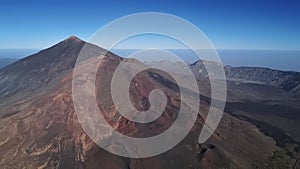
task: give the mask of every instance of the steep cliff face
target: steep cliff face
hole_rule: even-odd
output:
[[[226,66],[225,69],[227,77],[235,79],[243,79],[255,82],[267,84],[279,87],[283,89],[284,90],[291,92],[296,92],[293,90],[297,88],[297,87],[300,83],[300,73],[298,72],[281,71],[264,68],[260,68],[254,67],[255,68],[249,67],[234,67]]]
[[[284,71],[268,69],[269,68],[251,67],[238,67],[224,66],[224,70],[227,78],[228,80],[245,82],[263,84],[271,85],[282,89],[289,92],[299,94],[300,76],[300,72]],[[190,65],[191,68],[195,74],[201,78],[206,76],[207,72],[203,63],[203,61],[198,61]],[[212,65],[217,63],[204,61],[206,63],[204,64]]]

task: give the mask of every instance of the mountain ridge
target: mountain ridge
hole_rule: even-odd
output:
[[[40,51],[34,54],[19,60],[1,69],[0,70],[0,100],[9,100],[8,98],[14,97],[12,101],[20,100],[19,96],[14,96],[14,93],[21,91],[20,97],[23,97],[32,94],[32,92],[43,92],[42,90],[48,89],[52,88],[53,83],[56,83],[56,81],[61,81],[65,75],[72,71],[75,65],[76,60],[83,46],[89,47],[91,52],[96,52],[92,54],[99,54],[106,52],[105,50],[99,47],[85,42],[86,41],[81,40],[75,36],[72,36],[46,49]]]
[[[259,67],[250,67],[242,66],[240,67],[224,66],[224,69],[227,80],[231,80],[236,81],[246,80],[251,83],[261,83],[278,87],[286,91],[297,94],[300,94],[300,72],[292,71],[283,71],[274,69]],[[203,61],[199,60],[190,65],[190,67],[197,76],[202,76],[207,74]],[[215,64],[217,63],[204,61],[207,64]]]
[[[207,116],[210,104],[210,98],[202,99],[199,114],[195,124],[188,136],[180,143],[171,150],[161,155],[145,159],[132,159],[120,157],[109,153],[98,146],[88,137],[82,129],[73,106],[72,93],[72,71],[78,55],[86,42],[81,42],[72,37],[38,53],[13,64],[0,71],[0,99],[4,105],[0,107],[0,133],[0,165],[9,168],[56,168],[60,169],[71,168],[108,168],[153,169],[170,168],[174,169],[185,168],[206,168],[211,169],[224,167],[229,168],[257,168],[257,166],[263,166],[265,161],[270,157],[275,150],[281,149],[272,138],[265,135],[253,124],[225,113],[217,129],[206,143],[198,144],[197,139]],[[166,109],[158,119],[148,124],[137,124],[121,116],[112,101],[111,94],[108,89],[114,72],[119,63],[124,59],[99,47],[91,44],[87,44],[89,51],[85,53],[87,58],[105,53],[103,63],[98,68],[96,75],[96,93],[97,103],[110,125],[121,133],[130,136],[138,136],[143,137],[155,135],[169,127],[176,117],[180,107],[180,101],[178,87],[171,78],[163,72],[156,70],[147,70],[140,73],[134,78],[130,86],[131,101],[134,106],[145,111],[149,106],[148,98],[150,91],[156,88],[162,89],[167,96],[168,102]],[[96,63],[91,59],[84,60],[84,66],[89,66]],[[137,61],[129,59],[124,60],[141,64]],[[84,83],[90,79],[81,78]],[[199,83],[199,88],[206,84]],[[6,100],[19,100],[9,102]],[[25,88],[29,92],[24,92]]]

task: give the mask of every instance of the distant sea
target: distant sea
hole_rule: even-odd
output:
[[[218,54],[224,65],[237,66],[264,67],[288,71],[296,71],[300,72],[300,51],[270,50],[218,50]],[[35,53],[39,51],[39,49],[0,49],[0,58],[9,58],[20,59]],[[185,50],[169,50],[173,53],[179,57],[186,62],[191,63],[196,62],[197,58],[193,52]],[[120,56],[124,57],[128,57],[131,53],[137,50],[113,50],[113,52]]]
[[[39,49],[0,49],[0,59],[6,58],[19,59],[26,57],[39,51]]]

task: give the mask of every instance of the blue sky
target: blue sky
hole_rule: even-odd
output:
[[[194,1],[190,0],[117,0],[95,1],[80,0],[69,1],[55,0],[25,1],[5,0],[0,2],[0,48],[35,48],[39,49],[48,47],[72,35],[75,35],[82,39],[87,40],[91,35],[105,24],[122,16],[138,12],[161,12],[173,14],[188,20],[201,29],[218,49],[257,49],[300,50],[300,1],[287,1],[265,0],[267,1],[243,0],[234,1],[226,0],[207,0],[203,1],[199,0]]]

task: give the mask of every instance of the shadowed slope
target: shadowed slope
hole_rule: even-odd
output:
[[[74,37],[70,38],[52,47],[17,62],[0,71],[0,97],[3,104],[0,109],[0,166],[4,168],[59,168],[63,169],[70,168],[100,168],[107,169],[118,168],[131,169],[202,168],[252,168],[263,163],[272,153],[277,148],[274,141],[264,135],[252,124],[239,120],[227,114],[223,118],[218,129],[206,143],[199,145],[197,141],[200,131],[208,111],[209,101],[205,100],[201,101],[200,114],[191,132],[183,141],[170,151],[155,157],[144,159],[131,159],[115,156],[105,151],[95,144],[82,130],[73,107],[72,94],[72,71],[77,57],[82,46],[86,43]],[[149,124],[136,124],[120,116],[112,102],[109,90],[112,75],[117,66],[123,59],[111,53],[107,53],[104,57],[104,62],[99,66],[96,79],[97,93],[97,99],[99,108],[104,110],[105,117],[112,127],[122,133],[130,136],[143,137],[153,136],[169,127],[176,118],[180,103],[178,87],[167,73],[156,70],[147,70],[140,73],[131,81],[130,92],[130,98],[133,105],[140,110],[147,110],[149,106],[148,96],[150,91],[156,88],[162,89],[168,97],[167,107],[161,117]],[[102,55],[106,51],[101,48],[88,43],[89,47],[86,63],[94,64],[92,56]],[[143,64],[136,60],[128,59],[125,61]],[[14,99],[19,101],[13,104]]]

